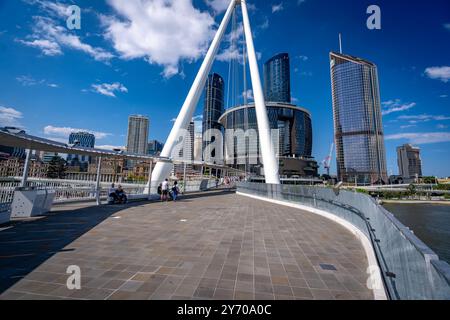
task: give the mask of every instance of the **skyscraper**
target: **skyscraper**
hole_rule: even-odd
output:
[[[73,145],[79,147],[94,148],[95,144],[95,137],[93,134],[86,132],[72,132],[69,137],[69,145]],[[67,162],[71,165],[82,164],[80,165],[86,166],[91,160],[90,156],[69,154],[67,157]]]
[[[420,148],[411,146],[413,145],[408,144],[403,145],[397,148],[397,158],[399,170],[399,174],[402,178],[407,179],[413,179],[417,177],[422,177],[422,163],[420,155]]]
[[[143,154],[147,154],[148,146],[149,122],[149,118],[141,115],[129,115],[128,125],[127,150],[130,153]]]
[[[194,160],[194,151],[195,129],[195,122],[191,121],[187,129],[186,136],[183,136],[183,142],[182,148],[179,152],[179,158],[183,160],[187,165],[186,167],[187,171],[192,171],[192,163]],[[182,164],[174,164],[174,171],[175,175],[178,174],[183,173],[184,169],[184,163]]]
[[[215,73],[209,75],[206,83],[205,92],[203,118],[202,131],[204,140],[213,142],[215,138],[208,134],[210,129],[222,130],[222,126],[219,122],[219,119],[224,112],[224,79],[219,75]],[[203,142],[202,144],[202,148],[204,151],[209,143]],[[215,150],[211,156],[211,157],[215,157]],[[202,151],[199,153],[202,154]]]
[[[161,152],[163,148],[164,144],[156,140],[150,140],[148,143],[148,154],[152,156],[158,156]]]
[[[374,184],[387,182],[386,162],[378,77],[376,65],[363,59],[332,52],[330,53],[334,128],[337,159],[337,166],[338,176],[341,181],[362,184]]]
[[[268,102],[274,102],[291,103],[290,73],[290,61],[288,53],[282,53],[273,57],[266,62],[263,69],[264,73],[264,88],[265,100]]]
[[[198,132],[195,133],[194,142],[194,160],[197,161],[202,161],[202,148],[203,140],[202,133]]]

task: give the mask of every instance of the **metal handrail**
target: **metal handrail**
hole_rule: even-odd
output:
[[[350,219],[346,219],[364,233],[371,242],[379,266],[382,271],[382,279],[389,298],[394,299],[418,298],[420,292],[419,298],[430,299],[441,298],[450,299],[450,266],[445,262],[440,260],[436,254],[388,211],[382,207],[372,198],[363,194],[346,191],[342,191],[344,197],[340,197],[338,192],[335,197],[326,198],[327,193],[319,190],[330,190],[330,189],[306,186],[283,186],[252,183],[239,183],[238,190],[244,193],[263,192],[262,197],[275,198],[279,195],[280,200],[300,202],[304,205],[315,207],[325,207],[325,211],[341,216],[338,212],[347,212],[357,215],[364,223],[359,225]],[[405,282],[412,271],[425,270],[425,274],[418,274],[427,289],[416,287],[417,292],[411,291],[410,284]],[[405,261],[393,258],[397,250],[408,259],[413,259],[414,261]],[[397,246],[403,244],[404,248],[394,248],[385,245],[393,240]],[[375,209],[370,215],[375,221],[371,220],[361,209],[365,207],[367,211]],[[376,230],[373,222],[380,222],[379,226],[387,233],[379,234],[381,230]],[[419,261],[413,251],[408,251],[413,248],[422,257]],[[401,273],[401,279],[396,279],[394,269]],[[413,264],[410,268],[406,265],[397,265],[403,263],[409,264],[409,262]],[[395,228],[385,227],[385,223]],[[400,238],[395,236],[395,232],[399,234]],[[436,287],[440,288],[442,292],[437,291]],[[317,196],[320,192],[324,196]],[[346,199],[350,203],[343,203]],[[336,208],[333,213],[332,207]],[[345,220],[347,215],[342,216]],[[408,247],[408,243],[413,247]],[[401,253],[401,249],[406,250]],[[387,252],[383,250],[392,250]]]

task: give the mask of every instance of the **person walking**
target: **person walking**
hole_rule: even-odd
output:
[[[162,182],[161,189],[162,192],[161,197],[161,201],[166,201],[168,200],[169,184],[168,179],[164,179],[166,180]]]
[[[176,201],[177,201],[178,196],[180,192],[180,191],[178,187],[178,183],[179,182],[175,181],[173,186],[172,189],[172,195],[174,203]]]

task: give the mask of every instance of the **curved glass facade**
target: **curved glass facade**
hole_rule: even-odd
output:
[[[374,64],[361,59],[341,54],[330,53],[331,65],[332,91],[336,149],[337,157],[337,166],[338,176],[341,181],[362,184],[387,183],[385,151],[377,70]]]
[[[270,129],[279,129],[279,141],[277,157],[285,157],[311,158],[312,152],[312,124],[310,114],[305,110],[290,104],[272,103],[268,102],[266,106],[268,114]],[[241,129],[245,131],[253,129],[258,132],[256,113],[254,105],[250,105],[237,107],[227,110],[220,120],[225,130],[237,130]],[[233,155],[230,156],[234,159],[233,166],[245,171],[245,164],[251,162],[249,158],[243,160],[238,158],[236,149]],[[259,159],[257,164],[247,168],[247,172],[258,173],[258,169],[261,165]],[[246,148],[250,154],[255,154],[254,150],[248,150],[255,147],[247,145]],[[255,153],[260,155],[259,150]],[[258,146],[259,144],[259,136],[258,138]]]

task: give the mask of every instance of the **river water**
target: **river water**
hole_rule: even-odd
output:
[[[435,253],[439,255],[440,259],[450,263],[450,205],[428,204],[409,204],[385,203],[383,206],[393,214],[401,222],[408,227],[413,230],[415,235],[431,248]]]

